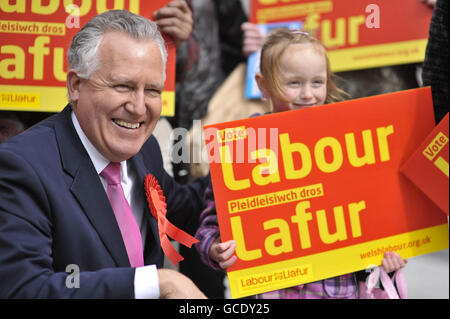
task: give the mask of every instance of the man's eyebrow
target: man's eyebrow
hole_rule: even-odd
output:
[[[111,78],[111,82],[116,83],[125,83],[129,84],[134,83],[134,81],[130,79],[125,77],[117,76],[116,77],[112,76]]]
[[[162,90],[160,91],[164,90],[164,84],[162,83],[153,83],[148,86],[146,87],[149,88],[156,89],[158,90]]]
[[[111,82],[114,83],[134,84],[136,83],[135,81],[126,77],[118,76],[114,77],[111,77]],[[163,90],[165,85],[163,84],[165,83],[154,82],[156,83],[151,83],[147,85],[146,84],[146,88],[150,88],[154,89]]]

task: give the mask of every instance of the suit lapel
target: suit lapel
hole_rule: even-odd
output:
[[[70,118],[71,110],[69,105],[60,114],[62,120],[55,123],[55,129],[61,156],[63,166],[67,173],[73,177],[73,182],[70,188],[71,192],[78,201],[84,212],[97,232],[104,245],[116,263],[118,267],[125,267],[130,266],[125,246],[121,236],[120,230],[105,191],[92,163],[77,134]]]
[[[154,238],[147,238],[152,239],[156,242],[158,247],[160,246],[159,234],[158,229],[157,222],[151,214],[147,201],[146,197],[144,184],[146,175],[152,172],[152,167],[146,167],[144,163],[143,154],[139,153],[132,158],[130,160],[137,173],[138,179],[136,182],[141,186],[136,188],[140,193],[138,196],[146,201],[144,207],[144,213],[148,222],[149,228],[149,232],[148,236],[152,236]]]

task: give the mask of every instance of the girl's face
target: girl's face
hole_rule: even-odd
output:
[[[273,104],[274,112],[279,112],[321,105],[325,103],[327,95],[327,66],[326,59],[323,54],[319,53],[310,43],[303,44],[293,44],[288,47],[282,55],[280,59],[279,69],[277,73],[278,80],[284,100],[279,98],[272,89],[267,87],[263,88],[263,94],[265,89],[267,94],[271,99]]]

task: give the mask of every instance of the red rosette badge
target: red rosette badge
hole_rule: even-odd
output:
[[[182,244],[190,248],[193,244],[200,242],[196,238],[188,234],[175,226],[166,218],[167,206],[163,192],[156,178],[152,174],[147,174],[145,178],[145,190],[148,204],[152,215],[157,221],[161,246],[165,254],[168,258],[175,266],[184,259],[176,250],[169,241],[168,236]]]

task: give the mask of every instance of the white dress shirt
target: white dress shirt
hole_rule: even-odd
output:
[[[135,172],[126,161],[121,161],[121,184],[126,198],[131,208],[140,229],[143,240],[143,249],[145,249],[145,240],[147,232],[147,225],[144,214],[144,207],[146,199],[139,196],[140,192],[134,192],[134,187],[140,187],[135,182],[137,177]],[[136,299],[155,298],[159,298],[160,293],[159,288],[159,283],[156,265],[148,265],[150,266],[137,267],[135,272],[134,287]],[[74,112],[71,113],[71,118],[77,133],[93,164],[106,193],[107,189],[107,182],[100,174],[106,166],[110,163],[92,144],[82,130]]]

